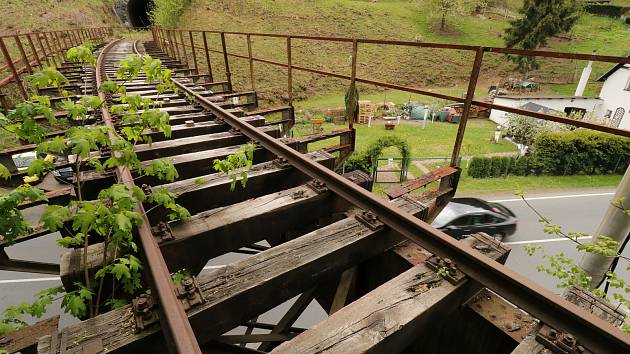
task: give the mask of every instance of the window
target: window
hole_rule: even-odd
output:
[[[463,226],[470,225],[470,220],[469,216],[463,216],[461,217],[460,217],[451,222],[450,225],[457,226]]]
[[[621,107],[617,108],[611,122],[610,126],[614,128],[618,128],[620,124],[625,113],[625,109]]]

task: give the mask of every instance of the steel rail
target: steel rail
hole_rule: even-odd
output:
[[[195,98],[198,103],[231,126],[257,142],[271,152],[286,159],[292,165],[309,176],[325,183],[328,188],[352,204],[375,213],[382,222],[418,245],[439,256],[449,258],[466,274],[551,326],[564,330],[576,336],[584,346],[597,353],[621,353],[630,351],[630,335],[625,334],[610,324],[592,314],[565,300],[521,275],[471,249],[462,247],[455,239],[391,205],[332,171],[306,158],[300,153],[233,115],[189,88],[177,79],[172,80],[178,88]]]
[[[153,295],[157,297],[159,304],[158,309],[160,313],[159,319],[162,326],[162,330],[171,350],[177,353],[186,354],[201,354],[197,340],[180,301],[176,296],[171,277],[162,254],[152,233],[149,221],[141,204],[136,208],[142,217],[142,222],[138,229],[138,234],[147,265],[146,269],[150,279]],[[97,61],[96,85],[99,87],[105,74],[103,64],[105,54],[119,41],[112,41],[103,48],[99,54]],[[126,185],[131,190],[135,185],[129,167],[119,166],[115,169],[118,181]],[[115,141],[114,126],[111,115],[104,105],[101,110],[104,123],[109,129],[108,134],[111,141]],[[106,100],[105,93],[99,92],[99,99]]]

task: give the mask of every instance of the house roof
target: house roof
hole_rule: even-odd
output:
[[[630,68],[630,64],[618,63],[596,80],[599,82],[603,82],[610,76],[614,73],[621,68],[625,66],[629,68]],[[630,54],[626,57],[630,58]]]
[[[552,95],[507,95],[505,96],[498,96],[495,98],[512,99],[516,100],[539,99],[599,99],[598,97],[580,96],[574,96]]]
[[[560,112],[556,110],[533,102],[529,102],[519,107],[521,109],[522,109],[534,112],[541,113],[541,112],[546,114],[552,112]]]

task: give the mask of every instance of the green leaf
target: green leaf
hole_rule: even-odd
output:
[[[46,172],[50,170],[54,169],[54,163],[51,161],[47,159],[35,159],[29,166],[27,170],[27,174],[30,176],[40,176]]]
[[[130,270],[128,266],[122,263],[118,262],[118,263],[113,264],[110,272],[115,276],[117,280],[120,280],[124,278],[131,278],[131,274]]]
[[[178,173],[175,167],[171,161],[167,158],[162,158],[160,159],[152,160],[148,166],[144,168],[144,173],[147,175],[156,177],[160,180],[172,182],[179,177]]]
[[[75,292],[70,292],[65,295],[62,301],[62,307],[64,308],[64,312],[69,313],[78,318],[83,318],[86,314],[86,310],[87,308],[84,299]]]
[[[590,253],[596,254],[607,257],[612,257],[617,254],[617,250],[619,245],[617,241],[607,236],[600,236],[602,235],[596,237],[595,241],[590,243],[579,244],[577,247],[578,250],[583,251]]]
[[[7,180],[11,178],[11,174],[7,167],[6,167],[2,164],[0,164],[0,178]]]
[[[60,229],[63,225],[66,220],[70,219],[71,214],[68,208],[63,206],[55,205],[48,205],[45,210],[41,217],[41,221],[45,227],[49,229],[54,232]]]

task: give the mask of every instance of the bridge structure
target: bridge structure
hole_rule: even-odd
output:
[[[497,105],[473,98],[483,60],[488,53],[512,54],[630,64],[630,58],[475,46],[349,38],[152,28],[152,41],[111,39],[112,28],[1,36],[0,88],[10,82],[26,100],[30,91],[22,76],[50,63],[70,79],[68,97],[56,97],[51,89],[39,90],[57,100],[96,93],[110,105],[116,100],[96,91],[101,82],[116,79],[117,63],[129,54],[150,54],[173,72],[172,82],[177,89],[161,95],[143,77],[122,83],[128,92],[161,101],[160,110],[169,112],[172,136],[146,130],[153,143],[133,146],[143,166],[156,159],[169,158],[180,174],[175,181],[167,183],[122,167],[105,173],[82,169],[81,194],[88,199],[96,199],[99,191],[117,181],[149,191],[162,187],[178,196],[178,202],[193,214],[189,219],[168,222],[163,211],[147,214],[144,208],[154,208],[147,202],[139,208],[144,219],[136,234],[149,292],[122,307],[61,329],[43,322],[3,337],[0,347],[10,351],[35,350],[39,353],[391,353],[536,353],[548,351],[560,353],[624,353],[630,351],[630,337],[619,330],[623,317],[614,307],[576,287],[564,299],[504,266],[510,248],[485,234],[475,234],[457,241],[429,224],[456,193],[460,169],[456,166],[471,106],[497,109],[629,137],[630,131]],[[361,174],[339,174],[337,169],[355,148],[354,109],[350,104],[348,128],[292,139],[288,133],[294,125],[293,82],[296,70],[349,81],[351,96],[357,83],[416,93],[463,103],[464,111],[453,147],[451,165],[389,192],[389,201],[369,192]],[[472,59],[466,97],[457,97],[357,76],[357,58],[364,44],[434,48],[468,52]],[[343,42],[351,45],[349,75],[296,65],[292,60],[292,41]],[[68,251],[57,264],[11,259],[4,249],[12,245],[0,242],[0,269],[58,275],[68,291],[84,272],[80,248]],[[260,108],[254,76],[256,62],[273,65],[287,70],[285,105]],[[212,162],[239,151],[249,141],[256,145],[246,188],[230,191],[231,178],[212,169]],[[286,44],[286,63],[257,57],[250,43],[255,36],[283,39]],[[63,51],[88,39],[98,42],[96,68],[63,61]],[[35,150],[36,145],[24,144],[0,152],[0,161],[12,172],[6,184],[17,186],[26,174],[12,159],[18,154]],[[234,91],[229,59],[249,62],[251,91]],[[297,328],[294,324],[313,300],[322,307],[329,316],[311,328]],[[122,122],[104,107],[85,123],[120,130]],[[73,187],[47,189],[48,203],[66,204],[77,195]],[[88,271],[98,270],[105,246],[97,242],[88,246]],[[208,261],[232,252],[248,255],[237,261],[205,270]],[[292,299],[277,323],[262,322],[259,316]],[[235,36],[243,37],[248,45],[247,56],[228,51],[228,41]],[[18,237],[17,244],[52,233],[38,225],[31,234]],[[192,276],[175,285],[170,275],[185,268]],[[209,53],[220,53],[224,72],[218,73]],[[208,36],[218,36],[221,49],[208,46]],[[311,144],[334,138],[332,145],[313,149]],[[437,187],[411,194],[436,181]],[[51,138],[64,132],[50,131]],[[69,167],[60,161],[56,168]]]

